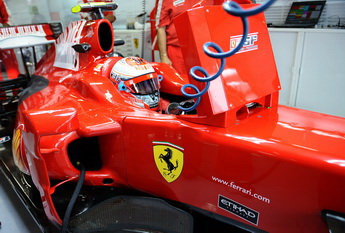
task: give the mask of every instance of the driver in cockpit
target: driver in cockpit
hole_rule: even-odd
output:
[[[170,102],[160,96],[160,82],[164,78],[157,74],[151,64],[142,58],[136,57],[125,57],[118,61],[113,67],[111,71],[111,78],[121,93],[125,96],[133,103],[141,107],[162,113],[173,114],[177,115],[185,113],[179,111],[178,106],[184,106],[193,104],[192,100],[183,101],[180,103]]]
[[[123,91],[123,94],[127,96],[132,102],[141,107],[157,111],[159,107],[160,101],[160,83],[159,78],[153,67],[145,60],[141,58],[137,57],[126,57],[118,61],[113,67],[111,73],[111,77],[117,87],[119,91]]]

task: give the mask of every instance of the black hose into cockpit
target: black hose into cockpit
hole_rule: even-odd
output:
[[[85,179],[85,177],[86,171],[84,166],[82,165],[80,165],[80,177],[78,181],[75,189],[70,200],[66,210],[65,213],[63,220],[61,229],[61,233],[65,233],[67,232],[68,224],[70,219],[71,213],[73,209],[75,203],[80,192]]]

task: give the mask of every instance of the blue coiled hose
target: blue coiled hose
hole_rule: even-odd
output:
[[[245,10],[241,8],[239,4],[229,1],[223,3],[223,8],[227,13],[231,15],[240,17],[242,21],[243,27],[243,35],[241,40],[239,44],[231,51],[223,52],[220,46],[213,42],[208,42],[203,45],[203,49],[206,55],[213,58],[220,59],[221,63],[219,70],[215,74],[210,76],[207,71],[203,68],[199,66],[192,67],[190,70],[190,76],[197,81],[206,83],[204,88],[201,92],[194,84],[186,84],[180,89],[183,95],[189,98],[197,99],[193,106],[186,108],[178,106],[179,109],[186,112],[193,111],[199,104],[202,96],[208,91],[211,81],[215,79],[221,75],[225,67],[226,63],[226,58],[230,57],[236,53],[241,49],[245,42],[248,34],[249,28],[248,21],[247,17],[260,13],[267,9],[269,6],[273,4],[275,0],[269,0],[257,7]],[[196,93],[194,94],[190,94],[186,92],[186,88],[192,88]],[[201,72],[204,76],[198,76],[195,72]],[[210,48],[214,49],[216,52],[211,51]]]

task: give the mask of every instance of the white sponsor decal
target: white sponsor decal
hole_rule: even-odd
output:
[[[256,50],[258,49],[258,45],[257,43],[259,39],[258,32],[254,32],[256,33],[252,33],[248,34],[245,42],[243,46],[237,53],[249,52],[250,51]],[[237,47],[237,46],[240,42],[242,38],[242,35],[239,35],[235,36],[231,36],[230,39],[230,49],[231,51]]]
[[[232,180],[231,182],[218,178],[214,176],[212,176],[212,180],[216,182],[221,184],[238,191],[242,193],[250,196],[255,198],[255,199],[259,200],[268,204],[270,204],[271,200],[268,198],[257,193],[253,192],[252,193],[252,189],[245,188],[236,184]]]
[[[228,198],[221,195],[219,195],[218,198],[218,207],[227,211],[251,223],[255,225],[258,225],[260,213],[248,207]]]
[[[176,7],[176,6],[185,2],[185,0],[175,0],[173,3],[174,6]]]
[[[57,40],[56,44],[56,54],[54,64],[55,67],[58,67],[77,71],[78,69],[79,71],[79,53],[78,53],[71,47],[74,45],[79,43],[80,41],[81,33],[86,22],[87,21],[77,21],[69,24],[69,25],[65,31],[65,32],[61,34]]]

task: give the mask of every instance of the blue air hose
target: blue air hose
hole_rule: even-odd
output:
[[[248,34],[249,28],[248,21],[247,17],[260,13],[267,9],[269,6],[273,4],[275,0],[269,0],[257,7],[245,10],[239,6],[241,5],[231,1],[223,2],[223,8],[227,13],[231,15],[240,17],[242,21],[243,27],[243,35],[241,40],[239,44],[232,50],[225,52],[224,53],[220,46],[213,42],[208,42],[203,45],[203,49],[206,55],[212,58],[220,59],[221,64],[219,69],[214,75],[209,75],[207,71],[203,68],[199,66],[192,67],[190,70],[190,76],[197,81],[206,83],[204,88],[201,92],[194,84],[187,84],[182,87],[181,91],[183,95],[189,98],[197,99],[193,106],[186,108],[178,106],[179,109],[186,112],[193,111],[199,104],[201,100],[201,96],[205,94],[208,90],[210,86],[210,82],[220,76],[224,70],[226,63],[226,58],[230,57],[236,53],[241,49],[245,42]],[[194,90],[196,94],[190,94],[186,92],[186,88],[190,88]],[[203,76],[198,76],[195,72],[201,72]],[[211,48],[217,52],[211,51],[210,48]]]

